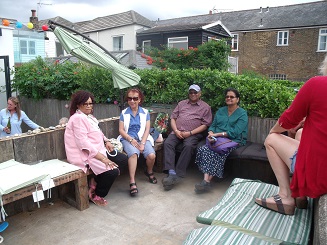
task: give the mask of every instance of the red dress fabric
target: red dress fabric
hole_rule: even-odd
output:
[[[279,123],[283,128],[288,129],[295,127],[304,117],[306,117],[301,140],[298,151],[296,162],[295,170],[292,178],[291,187],[293,197],[306,196],[313,198],[315,198],[327,193],[327,76],[318,76],[308,80],[300,90],[289,108],[283,113],[279,119]]]

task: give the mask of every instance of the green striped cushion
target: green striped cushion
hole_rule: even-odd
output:
[[[238,226],[250,231],[253,231],[268,237],[281,240],[292,243],[301,244],[306,244],[309,238],[313,209],[313,200],[310,198],[308,209],[296,209],[294,216],[284,215],[261,207],[254,202],[254,197],[268,197],[278,193],[278,187],[274,185],[263,183],[258,181],[235,178],[223,197],[216,206],[204,212],[197,216],[198,223],[211,224],[215,221],[222,221],[226,223]]]
[[[213,225],[208,227],[193,230],[188,236],[182,245],[218,245],[233,244],[237,245],[242,244],[268,245],[279,244],[282,242],[281,241],[267,238],[263,238],[247,234],[231,229]]]

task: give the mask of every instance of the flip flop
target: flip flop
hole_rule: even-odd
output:
[[[8,222],[4,222],[0,224],[0,232],[2,232],[8,227],[9,223]]]
[[[275,203],[267,203],[266,198],[261,198],[263,199],[257,198],[256,197],[255,201],[258,205],[270,210],[283,214],[288,215],[294,215],[295,209],[295,205],[291,205],[283,204],[282,201],[281,197],[277,194],[278,195],[273,196]]]
[[[102,197],[100,197],[96,195],[94,195],[93,198],[90,199],[92,202],[98,206],[107,206],[108,203],[107,200],[106,200]]]

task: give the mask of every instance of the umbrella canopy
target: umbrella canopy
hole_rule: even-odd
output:
[[[66,52],[86,62],[103,67],[103,68],[110,69],[112,73],[113,82],[115,88],[123,89],[129,87],[134,86],[138,84],[141,78],[134,72],[126,67],[120,64],[102,50],[96,47],[92,47],[87,43],[82,40],[76,36],[67,31],[62,28],[57,26],[54,30],[54,33],[59,40]]]

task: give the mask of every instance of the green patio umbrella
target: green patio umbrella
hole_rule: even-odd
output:
[[[110,54],[105,52],[107,50],[102,50],[85,42],[77,36],[72,34],[61,27],[55,27],[53,32],[59,40],[66,52],[86,62],[106,68],[111,70],[114,86],[116,88],[122,89],[137,85],[141,78],[134,72],[123,65],[118,63]],[[78,34],[80,35],[84,37],[84,35]]]

